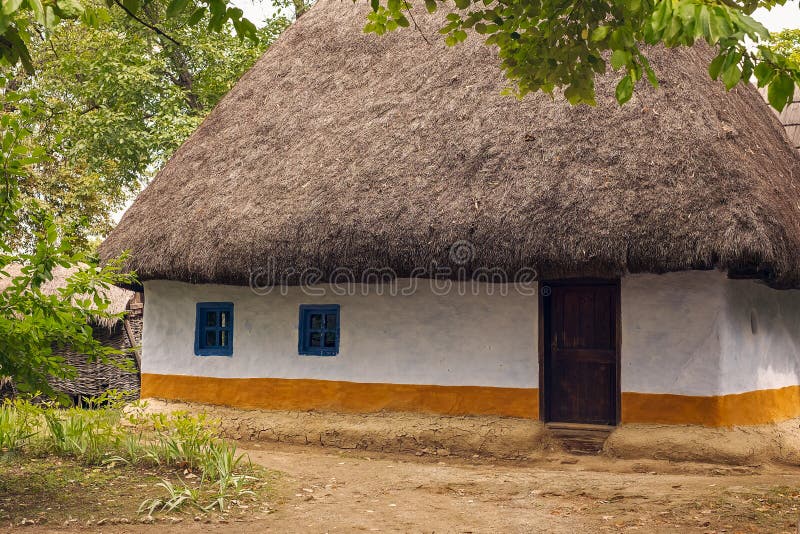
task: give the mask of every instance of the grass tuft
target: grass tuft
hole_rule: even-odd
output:
[[[204,511],[217,510],[224,513],[231,505],[256,496],[252,488],[260,479],[258,470],[254,468],[246,455],[239,454],[235,444],[220,438],[218,423],[209,419],[205,414],[194,415],[184,412],[147,414],[145,403],[136,403],[124,411],[122,397],[112,392],[90,402],[90,408],[62,408],[54,404],[37,404],[21,398],[4,401],[0,406],[0,451],[4,455],[52,456],[72,461],[87,468],[103,467],[111,470],[117,465],[147,469],[159,469],[177,476],[162,478],[155,485],[159,493],[142,500],[138,512],[149,516],[161,512],[170,512],[189,506]]]

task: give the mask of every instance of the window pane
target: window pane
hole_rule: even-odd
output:
[[[206,347],[212,347],[217,346],[216,331],[212,330],[207,330],[205,336],[205,343]]]
[[[325,335],[325,342],[324,346],[327,348],[331,348],[335,347],[336,341],[336,336],[335,332],[326,332]]]
[[[310,325],[311,329],[321,329],[322,327],[322,315],[320,314],[311,314],[310,317]]]
[[[321,345],[321,333],[317,332],[312,332],[310,335],[310,346],[313,347],[320,347]]]
[[[216,326],[217,324],[217,315],[215,311],[207,311],[206,314],[206,326]]]
[[[218,326],[224,327],[228,326],[229,322],[229,312],[225,311],[221,312],[220,313],[220,325]]]
[[[228,332],[224,330],[220,332],[220,347],[224,347],[228,346]]]
[[[332,313],[326,315],[325,325],[326,329],[335,329],[337,326],[337,315]]]

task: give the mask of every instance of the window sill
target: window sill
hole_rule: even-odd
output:
[[[195,356],[218,356],[231,357],[233,356],[232,351],[225,350],[223,351],[216,349],[199,349],[195,351]]]

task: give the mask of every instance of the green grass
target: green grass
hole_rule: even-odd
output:
[[[171,514],[184,510],[203,514],[213,512],[224,514],[248,500],[258,500],[265,490],[265,471],[252,465],[247,456],[239,453],[235,444],[220,438],[217,423],[204,416],[180,412],[169,414],[147,414],[144,405],[133,405],[124,412],[118,397],[110,395],[96,401],[95,409],[70,408],[64,409],[54,405],[42,405],[19,399],[0,403],[0,499],[5,499],[4,513],[9,515],[16,502],[7,496],[39,495],[46,502],[55,502],[62,497],[68,499],[81,488],[63,488],[63,480],[76,484],[115,485],[119,476],[136,478],[131,497],[138,500],[135,512],[140,515]],[[48,465],[52,470],[39,470],[40,465]],[[19,506],[24,509],[26,500],[21,498]],[[31,480],[24,482],[26,472]],[[59,473],[59,480],[51,473]],[[55,501],[46,497],[53,494]]]
[[[139,511],[143,500],[161,498],[165,491],[157,485],[166,480],[174,485],[194,488],[201,502],[210,501],[216,497],[216,489],[210,486],[200,487],[199,478],[187,478],[183,472],[170,469],[123,465],[100,467],[90,467],[72,460],[52,456],[36,457],[7,453],[0,456],[0,529],[10,524],[19,525],[28,523],[58,525],[73,523],[80,525],[103,523],[133,523],[150,519]],[[219,519],[247,519],[255,515],[267,513],[274,498],[272,490],[277,474],[255,467],[259,480],[251,485],[252,494],[230,503],[222,510],[216,508],[205,511],[189,505],[155,516],[166,520]]]

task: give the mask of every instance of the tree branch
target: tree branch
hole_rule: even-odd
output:
[[[153,31],[157,34],[167,39],[173,43],[178,46],[184,46],[180,42],[175,39],[156,26],[149,23],[140,18],[135,14],[123,5],[123,3],[119,0],[114,0],[114,3],[122,9],[126,14],[139,23],[144,26]]]

